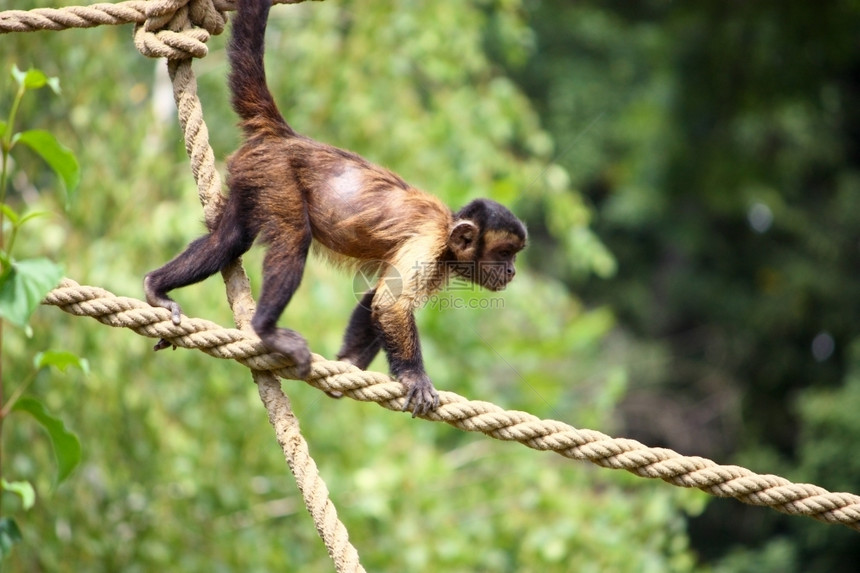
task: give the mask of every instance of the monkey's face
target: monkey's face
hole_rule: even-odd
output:
[[[476,262],[477,275],[471,279],[483,287],[493,291],[503,290],[513,279],[516,273],[515,264],[516,255],[522,247],[504,242],[486,249],[484,253]]]
[[[449,247],[457,262],[455,270],[456,274],[476,284],[493,291],[503,290],[515,275],[515,256],[525,247],[527,234],[524,224],[503,206],[495,202],[483,199],[474,201],[456,214],[456,221],[449,238]]]
[[[513,279],[516,273],[515,262],[517,254],[524,246],[524,239],[504,231],[488,231],[481,236],[477,246],[469,251],[469,256],[461,258],[455,268],[458,275],[491,291],[499,291],[504,289]]]

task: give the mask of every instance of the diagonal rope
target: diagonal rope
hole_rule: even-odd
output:
[[[489,402],[471,401],[454,393],[442,391],[440,408],[424,417],[434,421],[442,421],[462,430],[482,433],[499,440],[515,441],[533,449],[551,451],[568,458],[588,461],[602,467],[626,470],[640,477],[658,478],[676,486],[697,488],[714,496],[734,498],[751,505],[766,506],[790,515],[805,515],[824,522],[841,524],[860,532],[860,496],[849,493],[834,493],[812,484],[797,484],[779,476],[757,474],[743,467],[718,464],[705,458],[684,456],[670,449],[648,447],[635,440],[611,437],[596,431],[576,428],[558,421],[540,419],[526,412],[505,410]],[[256,336],[234,329],[226,329],[206,320],[183,317],[180,325],[173,325],[169,310],[151,307],[143,301],[114,295],[100,288],[83,286],[67,279],[48,295],[45,302],[77,316],[90,316],[107,325],[128,328],[144,336],[166,339],[177,346],[199,349],[212,356],[233,359],[256,370],[267,370],[280,377],[293,378],[295,373],[286,359],[268,352]],[[359,370],[353,366],[314,355],[307,383],[326,392],[336,391],[358,400],[376,402],[388,409],[398,411],[404,406],[404,392],[401,384],[380,373]]]
[[[309,451],[308,444],[301,433],[299,421],[292,411],[289,399],[282,390],[278,378],[264,369],[252,369],[252,377],[257,385],[259,394],[308,511],[312,517],[316,528],[338,572],[365,571],[360,564],[357,550],[349,541],[347,528],[338,518],[336,509],[330,498],[328,489]],[[191,57],[164,52],[159,43],[166,30],[153,33],[145,22],[135,26],[135,43],[143,55],[168,56],[168,70],[173,86],[180,125],[184,134],[186,151],[190,159],[192,172],[198,187],[198,197],[202,205],[206,224],[211,229],[224,205],[221,177],[215,167],[214,153],[209,144],[208,129],[204,120],[202,106],[197,95],[197,82],[191,66]],[[239,328],[248,329],[255,308],[248,279],[241,262],[237,261],[222,272],[227,288],[227,297],[233,311],[235,323]],[[192,0],[191,6],[183,6],[162,24],[179,37],[197,29],[194,24],[204,26],[214,23],[216,34],[224,28],[218,14],[201,7]],[[206,56],[204,48],[188,55],[195,57]],[[167,14],[157,14],[153,11],[153,17],[166,18]]]
[[[534,449],[552,451],[572,459],[587,460],[602,467],[624,469],[641,477],[658,478],[677,486],[694,487],[716,496],[731,497],[752,505],[766,506],[791,515],[803,515],[860,530],[860,496],[848,493],[833,493],[812,484],[795,484],[779,476],[757,474],[739,466],[722,466],[702,457],[686,457],[666,448],[649,448],[634,440],[616,439],[592,430],[579,430],[561,422],[540,419],[526,412],[506,411],[489,402],[471,401],[450,392],[440,392],[441,406],[425,417],[468,431],[481,432],[498,440],[515,441]],[[295,374],[287,360],[268,352],[255,336],[238,329],[225,329],[208,321],[187,318],[174,326],[167,310],[153,308],[144,302],[66,280],[44,300],[74,315],[89,316],[112,326],[129,328],[148,337],[163,338],[180,347],[197,348],[215,357],[234,359],[249,367],[304,501],[338,571],[363,571],[355,548],[351,545],[299,429],[298,423],[276,376],[292,378]],[[224,12],[236,8],[232,0],[132,0],[115,4],[102,3],[89,6],[0,12],[0,33],[77,28],[135,23],[134,45],[147,57],[166,57],[188,153],[207,225],[212,225],[223,204],[220,178],[214,163],[190,59],[206,56],[209,35],[222,33],[226,20]],[[339,392],[359,400],[376,402],[389,409],[400,410],[404,403],[402,386],[384,374],[362,371],[350,365],[314,356],[309,384],[323,390]],[[255,307],[244,271],[239,261],[222,272],[237,327],[246,330]],[[274,0],[280,4],[297,3],[303,0]]]

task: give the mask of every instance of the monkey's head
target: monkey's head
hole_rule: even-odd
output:
[[[502,205],[494,201],[486,199],[476,199],[454,214],[453,226],[448,239],[448,246],[455,262],[453,269],[456,274],[489,290],[496,291],[504,289],[515,276],[515,261],[517,253],[525,247],[527,236],[526,227],[512,212]]]

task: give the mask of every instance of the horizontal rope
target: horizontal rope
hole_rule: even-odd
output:
[[[0,33],[19,32],[30,32],[42,30],[63,30],[73,28],[87,28],[103,25],[121,25],[129,23],[144,23],[148,18],[158,16],[169,19],[177,8],[189,1],[165,0],[155,2],[144,0],[129,0],[121,3],[99,3],[86,6],[73,6],[61,8],[41,8],[30,10],[9,10],[0,12]],[[210,2],[215,10],[221,12],[235,10],[236,0],[215,0]],[[274,4],[295,4],[303,0],[274,0]]]
[[[142,23],[147,19],[146,10],[146,0],[132,0],[118,4],[102,3],[86,6],[74,6],[63,8],[43,8],[26,11],[22,10],[11,10],[0,12],[0,32],[28,32],[42,30],[62,30],[72,28],[87,28],[102,25],[118,25],[135,22]]]
[[[576,428],[558,421],[541,419],[527,412],[506,410],[488,402],[469,400],[452,392],[440,391],[440,407],[422,418],[435,421],[442,421],[462,430],[481,433],[500,440],[515,441],[533,449],[552,451],[571,459],[586,460],[602,467],[625,470],[641,477],[658,478],[676,486],[694,487],[716,496],[734,498],[751,505],[766,506],[790,515],[805,515],[824,522],[841,524],[860,531],[860,496],[849,493],[834,493],[812,484],[797,484],[779,476],[758,474],[739,466],[723,466],[705,458],[684,456],[667,448],[650,448],[633,439],[614,438],[597,431]],[[283,378],[295,378],[295,372],[288,360],[268,351],[258,339],[237,329],[227,329],[207,320],[183,317],[180,325],[173,325],[169,310],[152,307],[140,300],[118,296],[98,287],[82,286],[66,278],[43,302],[75,315],[90,316],[109,326],[128,328],[144,336],[166,339],[175,346],[198,349],[212,356],[233,359],[255,370],[268,370]],[[388,409],[400,411],[404,405],[403,386],[385,374],[361,370],[351,365],[314,355],[307,383],[325,392],[338,392],[358,400],[375,402]]]

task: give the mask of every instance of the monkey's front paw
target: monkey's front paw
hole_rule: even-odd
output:
[[[265,345],[271,350],[287,357],[294,363],[298,376],[303,379],[308,377],[310,373],[310,368],[311,354],[306,340],[299,334],[292,330],[279,328],[270,333],[265,334],[261,334],[261,338]]]
[[[406,400],[402,410],[407,411],[412,404],[412,417],[421,416],[425,415],[434,410],[439,406],[440,400],[439,396],[428,376],[422,372],[417,374],[405,374],[398,376],[398,380],[403,384],[406,390]]]

